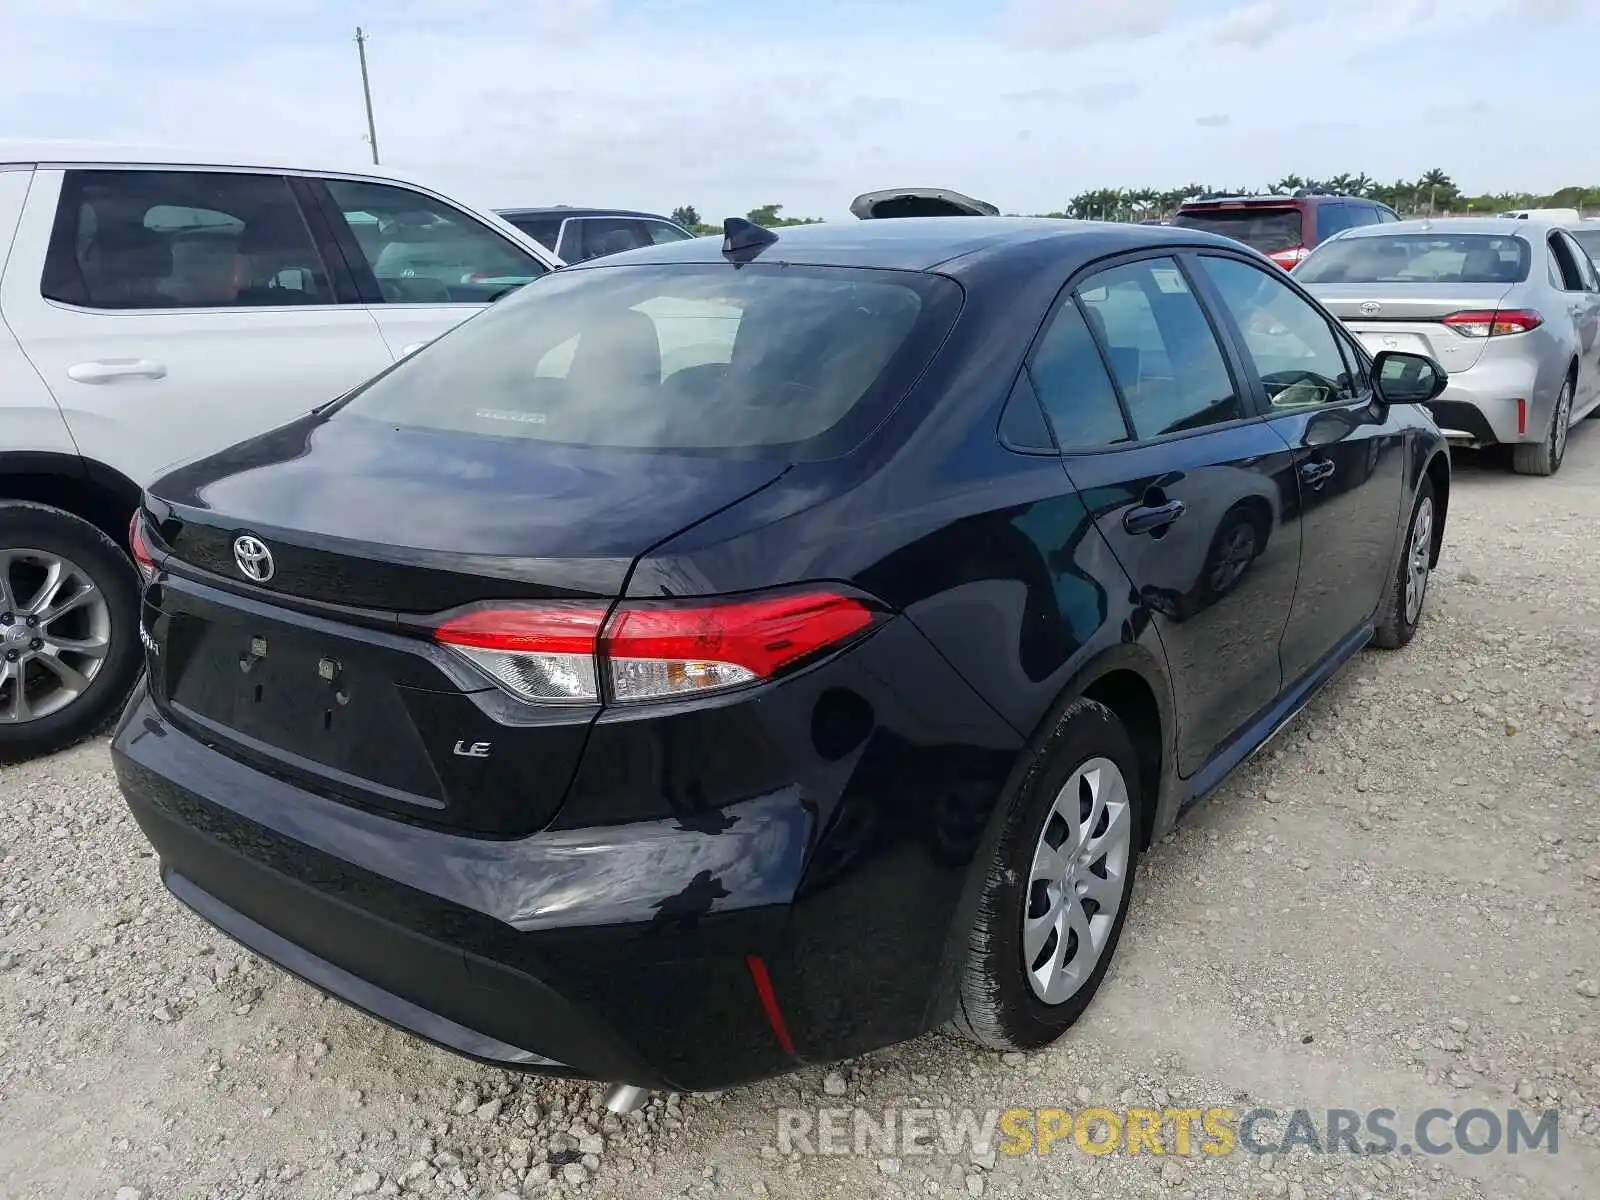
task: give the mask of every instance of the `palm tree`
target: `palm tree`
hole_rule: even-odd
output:
[[[1291,193],[1305,186],[1307,182],[1297,174],[1288,174],[1271,186],[1272,193],[1277,194],[1286,192]]]
[[[1450,176],[1441,169],[1435,168],[1428,171],[1417,181],[1418,189],[1427,188],[1429,197],[1428,208],[1429,215],[1433,215],[1439,192],[1444,191],[1448,195],[1456,193],[1456,188]]]
[[[1362,197],[1369,196],[1377,182],[1363,172],[1351,178],[1349,184],[1351,194]]]

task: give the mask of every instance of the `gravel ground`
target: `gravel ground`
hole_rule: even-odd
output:
[[[1553,480],[1517,478],[1461,455],[1444,562],[1418,640],[1403,654],[1364,653],[1269,750],[1231,780],[1146,860],[1119,960],[1092,1012],[1059,1046],[1036,1056],[992,1055],[940,1034],[845,1065],[710,1097],[669,1098],[620,1121],[599,1111],[597,1088],[498,1073],[418,1044],[277,973],[193,919],[158,886],[153,859],[118,800],[102,742],[0,773],[8,819],[0,827],[0,1187],[4,1197],[101,1198],[427,1196],[1038,1196],[1554,1198],[1592,1196],[1600,1165],[1600,609],[1600,419],[1576,431],[1564,471]],[[1560,1107],[1560,1152],[1429,1157],[1088,1155],[1060,1145],[1049,1155],[782,1156],[777,1110],[857,1103],[872,1112],[915,1106],[1209,1106],[1297,1108]]]

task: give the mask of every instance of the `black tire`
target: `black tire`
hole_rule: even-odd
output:
[[[987,874],[961,972],[959,1005],[953,1023],[957,1030],[980,1045],[1001,1050],[1029,1050],[1046,1046],[1061,1036],[1088,1008],[1113,958],[1126,919],[1137,864],[1143,802],[1136,755],[1126,730],[1113,712],[1097,702],[1079,698],[1068,705],[1008,809],[992,858],[985,868]],[[1098,757],[1111,761],[1123,775],[1128,795],[1129,847],[1118,909],[1097,962],[1074,993],[1058,1003],[1047,1004],[1033,991],[1024,961],[1022,924],[1031,891],[1029,882],[1035,852],[1059,792],[1080,766]]]
[[[1418,516],[1426,502],[1433,522],[1437,522],[1437,507],[1431,478],[1424,474],[1404,532],[1404,542],[1396,571],[1379,612],[1379,619],[1373,643],[1382,649],[1398,649],[1409,643],[1417,630],[1425,606],[1426,584],[1424,580],[1422,598],[1414,617],[1408,617],[1407,602],[1412,576],[1411,570],[1418,527]],[[1430,524],[1428,553],[1431,561],[1434,524]]]
[[[1517,444],[1512,447],[1512,470],[1519,474],[1538,476],[1551,476],[1558,472],[1563,462],[1570,425],[1570,416],[1574,398],[1573,377],[1569,374],[1564,381],[1545,436],[1540,442]]]
[[[57,711],[19,724],[0,721],[0,762],[23,760],[63,749],[105,729],[120,712],[141,673],[143,658],[137,631],[139,616],[139,580],[134,566],[122,549],[97,527],[63,510],[32,502],[0,501],[0,552],[18,547],[38,550],[68,559],[86,573],[105,598],[109,617],[108,647],[101,667],[79,695]]]

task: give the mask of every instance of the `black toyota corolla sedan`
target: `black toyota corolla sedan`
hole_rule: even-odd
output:
[[[146,579],[141,625],[148,675],[114,736],[118,780],[178,899],[259,955],[381,1019],[479,1060],[642,1087],[710,1090],[874,1049],[951,1021],[985,1046],[1026,1049],[1050,1044],[1085,1010],[1114,956],[1140,854],[1368,643],[1398,648],[1416,631],[1450,496],[1448,450],[1424,406],[1445,384],[1438,364],[1417,355],[1369,352],[1283,272],[1239,243],[1187,229],[980,216],[756,230],[643,249],[550,274],[306,418],[171,473],[149,488],[131,538]]]

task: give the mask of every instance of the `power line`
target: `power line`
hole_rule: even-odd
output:
[[[379,153],[365,48],[366,38],[361,28],[357,26],[355,40],[357,44],[368,129],[368,139],[372,153],[372,160],[375,165],[379,164]]]

